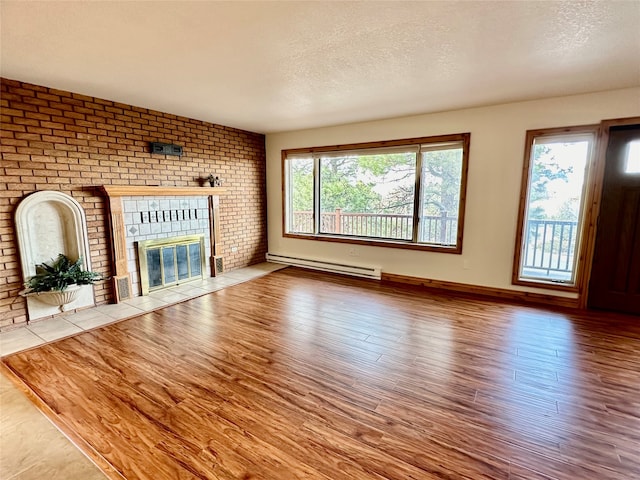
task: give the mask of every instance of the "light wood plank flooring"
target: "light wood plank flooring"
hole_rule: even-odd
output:
[[[58,424],[83,442],[90,454],[104,458],[126,479],[399,479],[640,479],[640,318],[621,315],[554,311],[477,299],[440,295],[405,287],[290,268],[221,291],[51,344],[3,358],[5,365],[30,387],[50,410]]]

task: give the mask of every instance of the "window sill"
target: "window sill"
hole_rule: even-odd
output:
[[[450,246],[443,246],[431,244],[413,243],[409,241],[378,239],[368,239],[357,237],[342,236],[323,234],[298,234],[286,233],[282,235],[286,238],[331,242],[362,245],[413,250],[425,251],[452,254],[462,254],[462,245]]]
[[[548,290],[552,290],[575,293],[579,293],[580,290],[577,285],[573,284],[566,284],[562,283],[543,280],[527,279],[513,279],[511,284],[516,285],[539,288]]]

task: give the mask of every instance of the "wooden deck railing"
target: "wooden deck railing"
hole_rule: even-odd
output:
[[[577,233],[577,222],[552,220],[529,220],[525,235],[523,268],[533,274],[568,279],[573,269],[574,255]],[[320,233],[404,240],[412,239],[413,219],[412,215],[363,213],[345,213],[340,208],[333,212],[325,212],[321,214],[320,225]],[[439,216],[422,216],[420,223],[421,229],[420,242],[444,245],[455,245],[457,234],[457,218],[448,216],[446,212]],[[314,233],[313,211],[295,211],[293,215],[291,232],[306,233]]]
[[[338,209],[333,212],[322,212],[320,222],[320,233],[404,240],[412,239],[413,221],[412,215],[394,214],[356,213],[346,213]],[[457,234],[457,218],[447,216],[446,212],[439,216],[428,216],[422,217],[421,222],[422,235],[420,237],[420,242],[450,245],[455,245]],[[313,213],[309,211],[295,211],[293,217],[292,232],[309,233],[314,232]]]
[[[537,276],[541,275],[560,280],[568,280],[573,269],[575,248],[577,241],[577,222],[552,220],[529,220],[525,234],[523,265],[523,271],[533,273]]]

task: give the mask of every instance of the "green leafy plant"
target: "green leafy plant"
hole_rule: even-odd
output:
[[[59,254],[57,258],[50,264],[43,263],[36,266],[36,274],[27,281],[26,285],[30,292],[63,291],[70,285],[74,284],[81,285],[86,285],[91,284],[104,279],[100,273],[84,270],[82,268],[82,259],[80,258],[74,262],[63,254]]]

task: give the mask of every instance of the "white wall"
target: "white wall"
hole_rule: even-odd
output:
[[[268,245],[271,253],[383,267],[383,272],[491,287],[543,292],[544,290],[511,285],[511,277],[526,130],[592,124],[607,119],[640,116],[640,88],[619,90],[515,103],[315,129],[270,134],[266,136],[267,155]],[[357,257],[349,256],[348,251],[354,245],[284,238],[282,228],[281,150],[295,148],[398,139],[464,132],[471,132],[471,137],[466,208],[462,255],[356,245]],[[545,293],[567,296],[576,296],[549,291]]]

